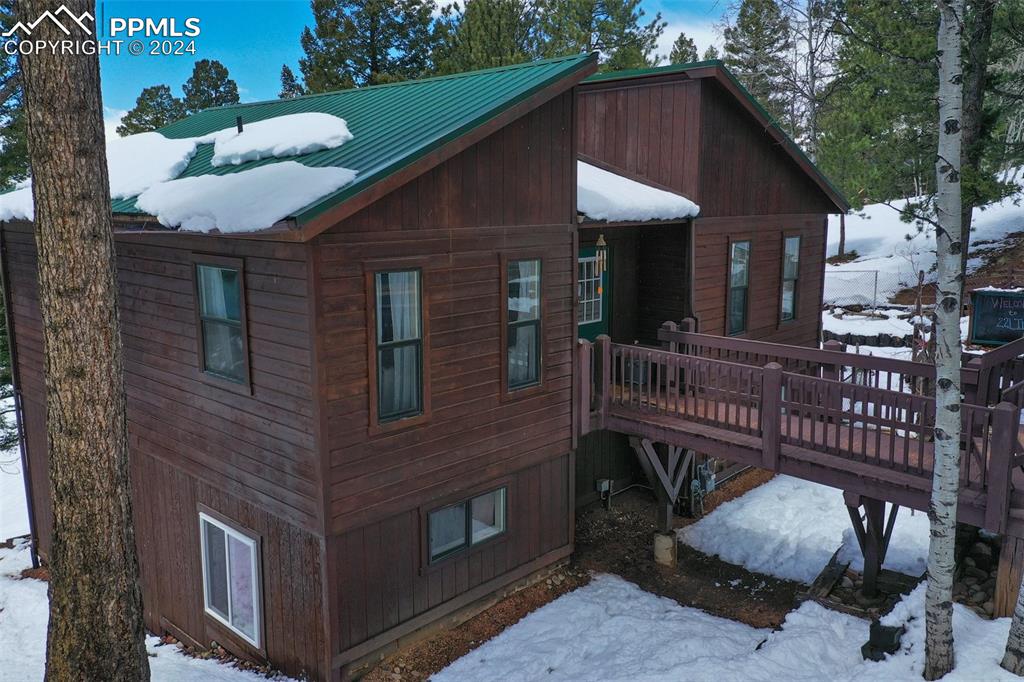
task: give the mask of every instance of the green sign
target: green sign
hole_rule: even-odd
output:
[[[979,345],[1001,345],[1018,339],[1024,336],[1024,291],[983,290],[971,292],[972,307],[970,329],[970,342]]]

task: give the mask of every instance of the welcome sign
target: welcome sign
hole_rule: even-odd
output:
[[[1018,339],[1024,336],[1024,290],[1010,290],[980,289],[971,293],[972,307],[969,338],[971,343],[982,345],[1001,345]]]

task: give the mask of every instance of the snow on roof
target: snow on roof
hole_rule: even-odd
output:
[[[248,232],[267,228],[320,198],[352,182],[356,175],[354,170],[332,167],[308,167],[294,161],[285,161],[230,174],[188,177],[154,184],[135,200],[140,209],[155,217],[165,226],[179,226],[185,230],[208,232],[215,229],[223,233]]]
[[[577,210],[592,220],[621,221],[669,220],[693,217],[699,213],[699,206],[683,196],[647,185],[597,167],[582,161],[578,161],[577,178]]]
[[[126,199],[139,196],[158,185],[175,179],[185,170],[201,144],[214,144],[213,165],[237,165],[250,160],[295,156],[337,147],[353,138],[344,120],[333,115],[318,113],[300,113],[273,118],[243,126],[243,133],[238,133],[236,128],[223,129],[202,137],[168,138],[158,132],[147,132],[107,141],[107,155],[111,199]],[[249,220],[226,219],[230,226],[216,225],[189,228],[209,230],[216,227],[225,232],[261,229],[302,208],[351,181],[356,173],[347,169],[310,169],[336,171],[323,173],[303,173],[290,169],[252,176],[243,171],[246,179],[236,182],[224,182],[225,176],[206,175],[187,178],[197,182],[171,186],[190,188],[187,197],[203,197],[206,202],[189,213],[180,202],[174,203],[174,209],[155,216],[164,224],[175,225],[179,223],[163,221],[177,215],[187,215],[191,225],[207,224],[198,216],[221,215],[221,210],[228,206],[237,206]],[[31,183],[25,182],[12,192],[0,195],[0,220],[34,219]],[[264,180],[276,173],[287,181],[303,175],[308,179],[317,178],[311,185],[285,197],[279,192],[267,192]],[[195,191],[197,184],[209,184],[223,192],[229,187],[241,196],[224,196],[214,211],[208,194]],[[266,225],[264,217],[257,219],[245,207],[259,205],[270,216],[279,216]],[[166,187],[150,197],[160,197],[159,206],[169,206]],[[268,196],[288,207],[288,212],[281,215],[278,206],[268,207]],[[332,187],[318,195],[311,195],[310,187]],[[296,197],[306,197],[306,202],[296,204]],[[254,225],[248,228],[239,227],[243,223]]]
[[[344,119],[325,113],[308,112],[282,116],[243,125],[243,132],[239,133],[233,128],[215,133],[215,149],[211,162],[212,166],[235,165],[248,161],[266,158],[303,155],[324,149],[333,149],[354,138]]]

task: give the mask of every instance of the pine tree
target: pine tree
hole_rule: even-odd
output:
[[[430,74],[433,68],[432,53],[436,41],[433,14],[435,7],[433,0],[312,0],[314,26],[305,28],[300,41],[305,55],[299,61],[306,92],[314,93],[421,77]]]
[[[698,54],[696,46],[693,40],[681,32],[673,44],[669,59],[671,64],[683,64],[696,62],[698,59]]]
[[[20,73],[16,56],[5,54],[0,56],[0,191],[10,188],[15,183],[26,178],[28,174],[28,154],[23,103],[23,96]],[[15,23],[9,2],[0,2],[0,33],[5,32]]]
[[[191,76],[183,86],[184,98],[184,105],[188,113],[194,113],[210,108],[239,102],[237,83],[229,77],[228,69],[219,61],[203,59],[196,62]]]
[[[461,11],[457,4],[444,8],[442,16],[442,34],[446,36],[445,44],[439,50],[438,63],[442,72],[450,73],[515,64],[535,59],[538,55],[538,38],[535,28],[537,18],[535,8],[523,0],[469,0]]]
[[[709,45],[705,51],[703,55],[702,59],[706,61],[715,60],[719,60],[721,56],[718,49],[713,45]]]
[[[121,136],[130,135],[155,130],[184,117],[186,113],[184,104],[180,99],[173,96],[170,89],[167,85],[155,85],[144,89],[136,101],[136,106],[124,116],[116,131]]]
[[[281,99],[293,98],[305,94],[305,90],[299,82],[293,72],[288,65],[283,65],[280,78],[281,82],[281,89],[279,95]]]
[[[641,68],[656,65],[660,58],[654,52],[667,24],[658,12],[650,22],[645,21],[646,12],[640,7],[640,0],[539,0],[540,32],[542,36],[542,54],[549,57],[598,51],[600,55],[602,70]]]
[[[90,680],[146,682],[149,674],[130,493],[127,428],[113,230],[103,130],[99,60],[95,50],[76,49],[67,54],[43,49],[21,57],[35,211],[34,230],[38,256],[38,291],[45,369],[47,442],[53,527],[49,556],[49,607],[45,679],[54,682]],[[81,31],[65,36],[54,22],[39,22],[32,39],[69,41],[78,49],[95,38]],[[48,0],[18,0],[22,20],[29,21],[54,7]],[[63,0],[74,17],[96,10],[94,0]]]
[[[788,111],[783,84],[787,74],[787,56],[792,47],[791,31],[788,18],[784,16],[775,0],[742,0],[734,22],[724,29],[725,62],[752,95],[793,135],[796,131]]]

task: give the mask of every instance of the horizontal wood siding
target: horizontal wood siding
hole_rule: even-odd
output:
[[[753,216],[738,218],[706,219],[701,217],[695,221],[695,244],[693,298],[699,332],[720,335],[726,334],[725,319],[727,302],[729,241],[751,240],[751,260],[749,290],[748,330],[740,337],[800,345],[816,345],[818,341],[826,228],[826,216],[795,216]],[[796,319],[780,323],[780,307],[783,236],[801,235],[800,271]]]
[[[678,191],[690,198],[696,198],[699,191],[700,116],[700,84],[696,81],[679,81],[652,85],[621,83],[587,85],[579,90],[577,139],[580,154],[589,156]]]
[[[419,509],[411,508],[332,538],[328,550],[340,594],[336,618],[340,651],[344,651],[419,615],[435,609],[442,610],[446,602],[569,543],[569,521],[572,508],[570,485],[570,457],[565,455],[513,473],[506,481],[509,489],[508,528],[506,536],[427,568],[422,566],[420,550],[424,534]]]
[[[330,529],[336,534],[401,512],[443,490],[453,491],[563,454],[571,449],[571,397],[575,260],[571,226],[574,178],[571,160],[572,95],[567,92],[318,237],[316,247],[321,275],[319,325],[323,343],[328,434]],[[424,264],[431,354],[425,360],[431,387],[429,420],[414,427],[375,433],[369,422],[368,342],[366,272],[375,260],[414,257]],[[500,255],[543,257],[543,389],[503,398],[500,383],[501,344],[500,311],[506,300],[500,289]]]
[[[144,613],[147,627],[155,632],[182,630],[205,647],[215,640],[239,655],[253,658],[250,651],[229,631],[204,612],[199,524],[200,504],[211,509],[256,534],[260,538],[263,599],[264,648],[271,663],[290,676],[313,679],[326,679],[325,634],[321,588],[322,539],[234,496],[201,481],[159,459],[145,455],[133,455],[132,474],[135,491],[134,508],[144,593]]]
[[[744,108],[717,83],[710,79],[702,79],[701,84],[701,121],[700,188],[695,200],[701,206],[701,217],[777,214],[836,212],[836,208],[814,182]]]

